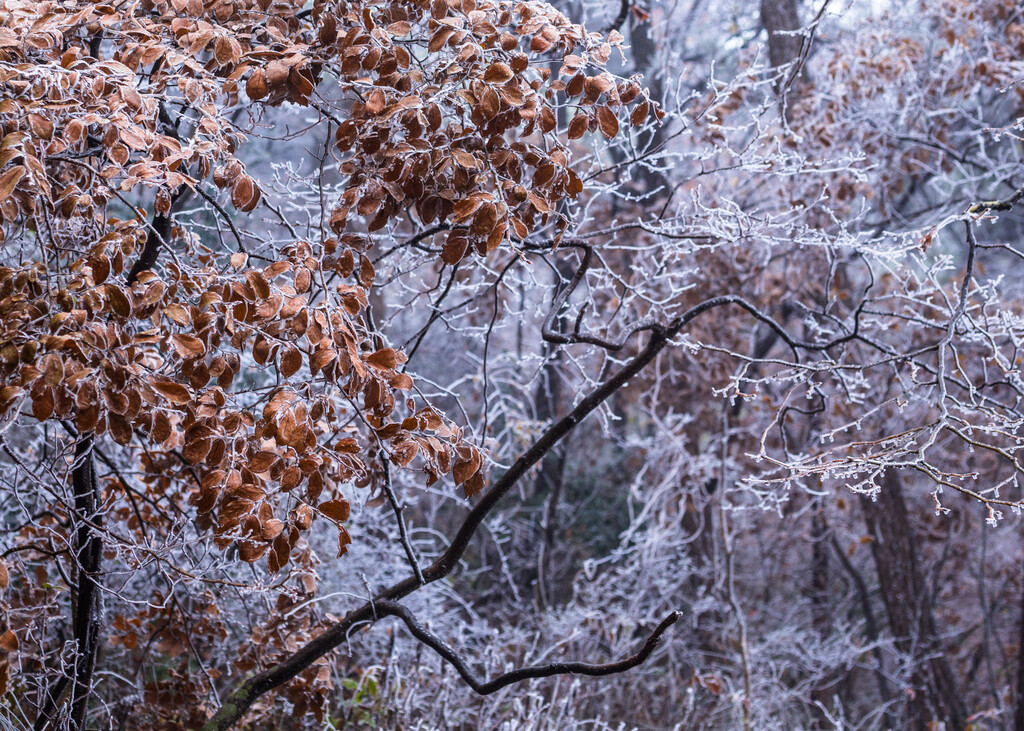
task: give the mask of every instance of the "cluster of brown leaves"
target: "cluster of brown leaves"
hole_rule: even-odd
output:
[[[345,230],[353,212],[369,221],[367,231],[383,229],[405,209],[412,209],[421,224],[441,223],[451,228],[441,254],[445,264],[459,263],[471,250],[483,255],[501,246],[526,239],[535,228],[554,221],[560,233],[568,223],[558,211],[559,203],[582,192],[584,184],[571,167],[571,152],[557,135],[558,115],[576,108],[565,132],[570,140],[598,130],[609,139],[619,133],[617,109],[638,99],[642,91],[636,80],[618,81],[600,68],[622,38],[615,32],[608,39],[592,34],[546,7],[520,2],[436,1],[432,2],[352,4],[345,16],[314,12],[324,53],[338,61],[343,80],[355,98],[335,134],[339,150],[348,152],[341,166],[349,183],[329,221],[336,233]],[[250,76],[246,91],[257,98],[273,87],[268,73]],[[553,55],[561,66],[557,74],[536,62],[523,47],[528,43],[531,53]],[[633,124],[642,124],[654,108],[643,98],[632,113]]]
[[[0,1],[0,247],[0,425],[51,422],[71,440],[91,434],[143,477],[135,488],[113,477],[103,483],[104,495],[137,489],[190,512],[221,548],[234,545],[243,561],[266,559],[270,573],[297,562],[306,596],[315,592],[309,547],[300,540],[318,518],[336,526],[340,552],[348,545],[346,485],[379,488],[385,459],[397,468],[419,468],[430,485],[447,473],[471,496],[484,486],[483,459],[458,426],[414,394],[403,356],[371,329],[365,308],[374,279],[369,234],[404,221],[450,231],[440,257],[449,265],[504,245],[515,247],[539,227],[566,228],[561,202],[583,192],[567,142],[593,132],[610,138],[620,133],[620,110],[631,103],[634,126],[658,113],[635,80],[618,80],[601,68],[622,37],[592,34],[543,3],[502,0],[318,1],[310,11],[275,0],[146,0],[126,7],[83,1],[54,2]],[[256,210],[266,195],[236,154],[247,140],[229,113],[237,107],[287,103],[314,107],[335,126],[335,153],[347,183],[328,215],[332,238],[294,242],[250,258],[240,237],[236,254],[199,239],[186,222],[172,219],[177,201],[202,197],[226,217],[218,196],[242,213]],[[135,651],[142,629],[168,623],[168,614],[120,617],[115,628],[121,648]],[[143,534],[160,520],[156,511],[133,504],[108,516]],[[307,631],[281,625],[277,645],[287,650]],[[158,649],[173,657],[181,642],[160,629]],[[0,633],[3,656],[18,649],[16,632]],[[200,693],[183,685],[150,689],[155,703],[162,693]],[[44,600],[19,589],[22,605]],[[67,518],[67,506],[57,504],[53,521]],[[41,527],[25,526],[25,542]],[[210,641],[222,630],[212,622]]]

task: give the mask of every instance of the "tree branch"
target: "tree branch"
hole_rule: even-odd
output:
[[[652,653],[667,630],[683,615],[680,611],[672,612],[661,622],[635,654],[621,660],[604,664],[593,664],[578,662],[566,662],[520,668],[503,674],[489,681],[481,681],[475,678],[463,659],[446,643],[421,625],[407,607],[392,601],[377,601],[375,606],[379,614],[391,615],[401,619],[414,637],[431,648],[451,664],[467,684],[479,695],[489,695],[507,686],[526,680],[568,674],[577,674],[597,677],[621,673],[642,664]]]
[[[455,569],[479,527],[497,504],[535,464],[577,425],[653,361],[692,320],[704,313],[721,306],[735,303],[740,298],[722,297],[701,303],[679,317],[667,328],[657,325],[651,326],[651,336],[646,345],[617,372],[583,398],[567,415],[555,423],[497,479],[467,514],[448,547],[429,567],[422,571],[423,582],[416,576],[411,576],[382,591],[372,600],[354,610],[278,664],[246,680],[236,689],[203,727],[203,731],[224,731],[240,720],[259,697],[294,678],[318,659],[345,642],[352,628],[373,623],[379,619],[376,609],[383,602],[395,601],[407,596],[423,586],[445,578]]]
[[[618,15],[615,18],[604,30],[604,34],[607,34],[619,29],[625,22],[631,6],[631,0],[620,0],[620,7]]]

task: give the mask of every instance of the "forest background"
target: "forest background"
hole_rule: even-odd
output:
[[[0,728],[929,729],[1024,728],[1024,580],[1020,571],[1024,412],[1021,224],[1024,13],[1014,0],[849,1],[381,0],[145,0],[109,2],[0,0]]]

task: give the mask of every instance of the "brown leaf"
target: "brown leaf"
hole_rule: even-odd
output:
[[[350,506],[347,500],[341,499],[337,499],[322,503],[318,506],[318,510],[327,518],[337,523],[345,522],[349,519],[350,511]]]
[[[5,561],[0,557],[0,590],[6,589],[9,584],[9,572]]]
[[[54,407],[54,395],[52,389],[48,388],[43,388],[32,396],[32,411],[35,418],[39,421],[45,421],[52,415]]]
[[[468,240],[465,235],[461,234],[455,235],[449,235],[445,243],[442,248],[441,257],[443,262],[450,265],[455,265],[465,256],[468,246]]]
[[[597,119],[600,130],[605,137],[610,139],[615,137],[618,133],[619,129],[619,123],[617,118],[610,108],[601,106],[597,108]]]
[[[206,346],[202,340],[193,336],[182,334],[174,334],[171,339],[174,349],[181,357],[186,358],[198,357],[206,354]]]
[[[280,60],[274,60],[269,63],[266,68],[266,77],[267,81],[271,87],[276,87],[285,83],[288,78],[290,69],[288,65]]]
[[[371,92],[367,99],[365,106],[367,112],[374,116],[378,115],[384,108],[386,104],[386,94],[380,89],[376,89]]]
[[[192,398],[186,387],[178,383],[167,380],[152,380],[151,384],[155,390],[176,405],[180,405],[191,402]]]
[[[477,169],[481,167],[480,161],[472,154],[464,150],[458,149],[454,149],[452,152],[454,158],[459,165],[468,169]]]
[[[538,53],[541,53],[548,50],[552,47],[553,43],[543,36],[538,34],[531,40],[531,50]]]
[[[587,78],[585,82],[585,86],[588,97],[596,98],[601,94],[610,91],[615,85],[613,79],[606,73],[593,77]]]
[[[263,275],[259,272],[255,270],[248,270],[245,274],[246,280],[255,292],[259,299],[264,300],[270,296],[270,289],[269,284]]]
[[[472,476],[478,472],[480,465],[480,458],[479,453],[474,450],[471,456],[468,460],[460,460],[456,462],[453,470],[453,474],[456,484],[460,485],[469,480]]]
[[[324,482],[322,474],[320,471],[314,471],[307,477],[307,496],[310,501],[315,502],[317,501],[324,487]]]
[[[511,79],[514,75],[512,69],[504,63],[500,62],[495,62],[486,70],[483,79],[486,83],[504,83]]]
[[[5,386],[0,389],[0,415],[19,397],[24,393],[24,389],[18,386]]]
[[[238,543],[239,557],[244,561],[248,563],[256,562],[260,557],[270,549],[269,544],[262,543],[258,544],[250,541],[243,541]]]
[[[285,525],[282,520],[275,519],[271,519],[263,523],[262,530],[262,538],[265,540],[273,540],[279,536],[283,531]]]
[[[492,119],[500,112],[500,96],[491,88],[487,88],[482,94],[480,100],[480,109],[483,115],[487,119]]]
[[[312,523],[313,517],[312,509],[307,505],[303,504],[294,510],[294,524],[301,530],[308,529]]]
[[[248,466],[251,472],[258,474],[269,471],[279,460],[279,456],[276,452],[268,451],[261,451],[254,456],[250,461]]]
[[[298,466],[292,466],[285,470],[280,479],[280,483],[281,489],[287,491],[295,488],[302,481],[302,473]]]
[[[173,303],[164,308],[163,315],[179,326],[188,327],[191,323],[191,318],[188,310],[183,306],[177,303]]]
[[[310,360],[310,370],[315,373],[321,370],[337,357],[337,352],[331,348],[325,348],[315,351]]]
[[[402,373],[396,373],[390,380],[391,387],[396,390],[411,390],[413,387],[413,379],[408,374]]]
[[[411,24],[406,21],[399,21],[387,25],[385,29],[392,37],[402,37],[409,34],[411,31]]]
[[[17,651],[19,646],[18,638],[12,630],[6,630],[0,637],[0,651],[2,651],[9,654]]]
[[[634,108],[630,115],[630,122],[632,126],[640,126],[647,118],[649,111],[649,104],[647,101],[643,101]]]
[[[375,352],[366,358],[365,362],[369,365],[376,368],[390,370],[395,368],[400,361],[399,352],[392,348],[385,348]],[[404,361],[404,357],[400,359]]]
[[[358,277],[359,284],[366,288],[368,288],[373,285],[375,276],[375,271],[372,263],[368,256],[361,257],[360,266]]]
[[[311,282],[311,278],[310,271],[304,267],[296,269],[294,280],[296,292],[304,292],[309,289]]]
[[[253,210],[259,201],[260,196],[259,191],[251,177],[242,173],[236,180],[233,186],[231,196],[233,205],[239,210],[245,212]]]
[[[0,203],[12,194],[18,183],[24,175],[26,171],[25,167],[21,165],[17,165],[0,175]]]
[[[582,112],[578,112],[570,122],[568,129],[568,135],[569,139],[578,139],[584,136],[587,131],[589,122],[587,115]]]
[[[482,471],[479,471],[462,485],[464,491],[467,497],[472,497],[481,491],[483,487],[483,476]]]
[[[519,219],[515,217],[510,218],[510,223],[515,234],[520,240],[525,240],[529,234],[529,228]]]
[[[289,345],[282,355],[279,369],[282,376],[288,378],[299,370],[302,364],[302,356],[300,351],[293,345]]]
[[[351,544],[351,539],[347,529],[343,526],[339,526],[339,550],[337,556],[339,558],[347,552],[347,546]]]
[[[222,66],[229,64],[233,58],[233,54],[231,42],[224,36],[217,36],[214,45],[215,48],[214,53],[217,63]]]

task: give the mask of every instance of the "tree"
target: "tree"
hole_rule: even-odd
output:
[[[279,650],[291,650],[306,637],[314,657],[279,664],[232,696],[212,724],[221,728],[239,719],[264,692],[305,671],[359,620],[356,614],[327,632],[299,629],[309,618],[292,608],[314,594],[314,553],[302,539],[321,519],[335,526],[340,557],[350,542],[345,484],[372,488],[396,504],[389,471],[416,466],[431,485],[446,473],[472,497],[484,487],[480,452],[458,427],[423,398],[401,366],[407,359],[375,330],[367,296],[374,279],[370,233],[422,241],[446,231],[439,260],[454,269],[503,246],[517,251],[532,234],[561,239],[569,218],[556,209],[583,190],[551,111],[558,99],[579,103],[568,135],[619,133],[618,109],[633,102],[636,125],[653,112],[639,85],[599,70],[621,38],[592,35],[544,5],[470,2],[466,4],[369,2],[301,9],[286,3],[147,3],[120,10],[85,2],[75,6],[6,5],[3,45],[5,82],[2,197],[7,262],[0,275],[3,298],[3,405],[19,520],[17,542],[6,553],[37,574],[13,584],[13,613],[23,615],[6,635],[28,664],[18,691],[42,728],[66,716],[75,728],[85,724],[101,640],[101,593],[114,591],[102,577],[128,571],[130,585],[160,576],[142,613],[118,613],[112,622],[127,653],[143,641],[139,633],[195,612],[208,614],[202,626],[168,628],[164,639],[193,647],[222,633],[213,596],[176,597],[177,585],[199,580],[195,541],[208,541],[246,564],[265,559],[267,572],[305,580],[255,633],[242,665],[266,664],[271,644],[259,633],[296,627]],[[248,136],[238,123],[241,114],[286,103],[314,109],[327,134],[320,171],[331,153],[345,182],[332,202],[321,193],[318,223],[302,236],[249,174],[238,154]],[[415,576],[387,594],[393,601],[451,571],[484,514],[534,459],[529,458],[483,496],[444,557],[422,571],[405,543]],[[53,571],[71,591],[71,640],[25,634],[30,624],[65,611]],[[279,230],[244,231],[219,200],[227,195],[238,212],[277,211]],[[212,680],[187,677],[184,665],[156,696],[197,693]],[[42,678],[55,657],[69,650],[67,671],[53,684]],[[558,74],[531,68],[531,55],[561,60]],[[381,596],[371,607],[416,622]],[[209,212],[189,220],[186,207],[198,199]],[[312,668],[307,694],[319,693]],[[179,723],[196,723],[186,710]]]
[[[1020,29],[1011,3],[940,3],[884,22],[772,1],[726,23],[723,4],[697,2],[674,9],[613,4],[581,26],[584,8],[499,0],[313,2],[5,3],[2,28],[0,381],[6,536],[0,573],[5,714],[35,728],[281,726],[285,715],[385,727],[418,723],[482,728],[625,719],[650,725],[827,727],[835,718],[925,724],[1006,706],[992,658],[999,636],[985,579],[978,581],[990,693],[950,699],[964,672],[940,628],[957,622],[920,596],[940,597],[949,553],[967,566],[966,536],[941,542],[908,502],[927,491],[944,511],[951,491],[983,504],[993,522],[1021,506],[1017,283],[984,274],[1020,254],[1008,243],[1020,194],[1013,134],[1021,97],[1000,91],[1015,80]],[[722,43],[656,33],[684,17]],[[576,673],[603,677],[592,685],[522,685],[528,680]],[[813,571],[801,567],[803,514],[812,514]],[[469,702],[443,675],[448,665],[484,700]],[[648,660],[657,666],[634,682],[609,679]],[[871,564],[839,542],[871,541]],[[439,674],[419,654],[425,647],[443,660]],[[768,43],[767,59],[747,45],[754,37]],[[841,494],[864,494],[856,515]],[[392,618],[391,634],[362,631]]]

